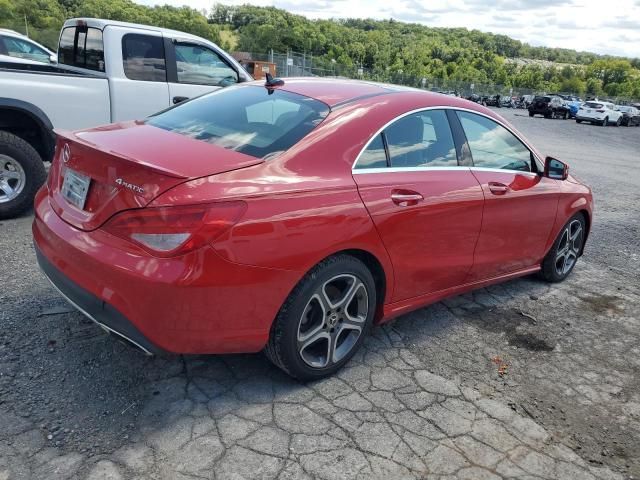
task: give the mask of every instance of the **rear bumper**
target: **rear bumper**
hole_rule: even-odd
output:
[[[586,117],[578,115],[576,115],[574,119],[579,120],[587,122],[602,122],[604,119],[604,117],[600,118],[590,117]]]
[[[49,281],[63,297],[83,314],[108,332],[116,334],[148,355],[159,353],[163,351],[151,342],[123,315],[113,307],[73,282],[53,266],[44,256],[36,244],[35,248],[37,260],[40,268]]]
[[[271,325],[284,301],[299,279],[299,272],[258,267],[236,263],[224,259],[208,246],[179,257],[169,258],[154,257],[132,245],[101,230],[81,231],[66,223],[51,209],[45,187],[36,195],[33,237],[41,268],[57,289],[85,314],[102,326],[124,337],[148,352],[166,351],[173,353],[235,353],[260,351],[268,339]]]

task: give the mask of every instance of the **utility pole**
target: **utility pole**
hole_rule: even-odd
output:
[[[25,27],[26,32],[26,36],[29,37],[28,25],[26,13],[24,13]]]

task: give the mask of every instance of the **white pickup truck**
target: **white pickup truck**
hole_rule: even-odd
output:
[[[53,129],[79,129],[115,122],[142,118],[187,99],[232,84],[253,79],[234,59],[215,44],[199,37],[172,30],[114,21],[87,18],[66,20],[60,33],[57,65],[36,64],[0,61],[0,219],[18,215],[30,207],[34,195],[47,176],[42,162],[50,160],[54,146]]]

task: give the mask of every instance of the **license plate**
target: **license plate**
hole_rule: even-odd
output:
[[[66,169],[62,189],[62,195],[69,203],[82,210],[84,207],[91,179],[90,177],[79,173],[71,169]]]

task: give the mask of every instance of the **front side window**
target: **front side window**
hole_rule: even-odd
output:
[[[175,51],[177,66],[177,78],[179,83],[201,84],[205,85],[226,86],[239,82],[238,73],[225,62],[217,53],[210,49],[196,44],[184,43],[175,43]]]
[[[448,120],[444,110],[428,110],[401,118],[390,126],[384,132],[390,157],[391,167],[425,167],[458,166],[456,151]]]
[[[311,98],[280,90],[268,90],[260,85],[223,89],[195,99],[151,117],[146,121],[150,125],[259,158],[272,158],[293,146],[315,128],[329,114],[329,108],[326,104]]]
[[[8,55],[13,57],[37,61],[49,63],[50,61],[50,56],[48,52],[30,42],[11,37],[0,37],[0,42],[3,42],[4,47],[3,51],[6,51]]]
[[[76,27],[68,27],[63,30],[60,39],[58,53],[58,63],[103,72],[105,71],[104,52],[102,31],[96,28],[81,26]]]
[[[123,66],[126,77],[132,80],[145,81],[166,82],[166,70],[164,46],[162,37],[138,34],[127,34],[123,36],[122,43]]]
[[[460,111],[456,111],[461,123],[471,152],[474,166],[478,167],[524,171],[532,171],[532,155],[530,151],[521,141],[505,128],[492,120],[476,114]]]

